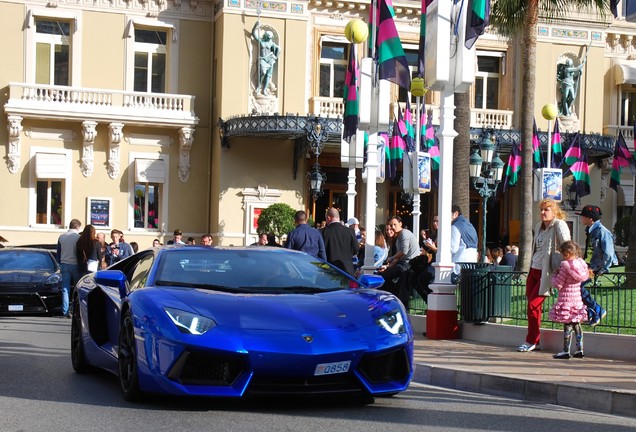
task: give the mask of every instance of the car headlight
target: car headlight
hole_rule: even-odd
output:
[[[405,332],[404,320],[401,313],[397,308],[391,311],[386,313],[377,319],[376,323],[390,333],[396,335]]]
[[[183,333],[197,335],[202,335],[217,324],[212,319],[174,308],[164,307],[163,309],[179,330]]]
[[[62,282],[62,278],[61,275],[57,274],[53,274],[47,278],[44,282],[44,285],[54,285],[58,284]]]

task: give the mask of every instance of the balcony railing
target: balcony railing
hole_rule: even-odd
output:
[[[512,129],[512,124],[513,112],[505,110],[475,109],[471,109],[471,128]],[[324,117],[334,118],[339,116],[342,117],[344,113],[344,104],[342,98],[316,97],[310,98],[310,114],[317,115]],[[427,105],[427,110],[432,110],[432,120],[434,124],[440,124],[440,111],[439,106],[433,105]],[[406,103],[392,103],[389,108],[392,117],[395,115],[398,104],[404,114]],[[411,111],[413,120],[416,115],[416,107],[411,105]]]
[[[608,125],[604,127],[603,134],[613,136],[618,136],[619,131],[622,131],[624,137],[626,141],[630,142],[634,140],[634,126],[626,126]]]
[[[9,83],[9,99],[5,106],[5,110],[8,115],[17,115],[27,118],[70,119],[104,121],[131,124],[166,126],[191,126],[199,123],[194,111],[195,96],[158,93],[129,92],[113,90],[17,83]]]

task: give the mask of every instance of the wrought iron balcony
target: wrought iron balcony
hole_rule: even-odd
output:
[[[157,93],[146,93],[74,87],[19,83],[9,83],[9,99],[5,106],[5,114],[31,118],[84,121],[88,119],[99,122],[120,122],[125,124],[152,125],[166,127],[176,127],[193,126],[199,123],[194,111],[195,96]]]

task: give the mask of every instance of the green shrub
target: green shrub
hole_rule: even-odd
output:
[[[295,228],[294,216],[297,211],[287,204],[281,203],[277,203],[263,209],[258,219],[258,233],[273,233],[279,241],[283,235],[287,234]]]

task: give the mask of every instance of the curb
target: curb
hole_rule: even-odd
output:
[[[416,363],[412,381],[417,383],[458,390],[529,401],[535,403],[542,403],[574,408],[589,411],[636,418],[636,393],[597,387],[591,384],[586,386],[580,385],[549,383],[505,376],[444,368],[423,363]]]

